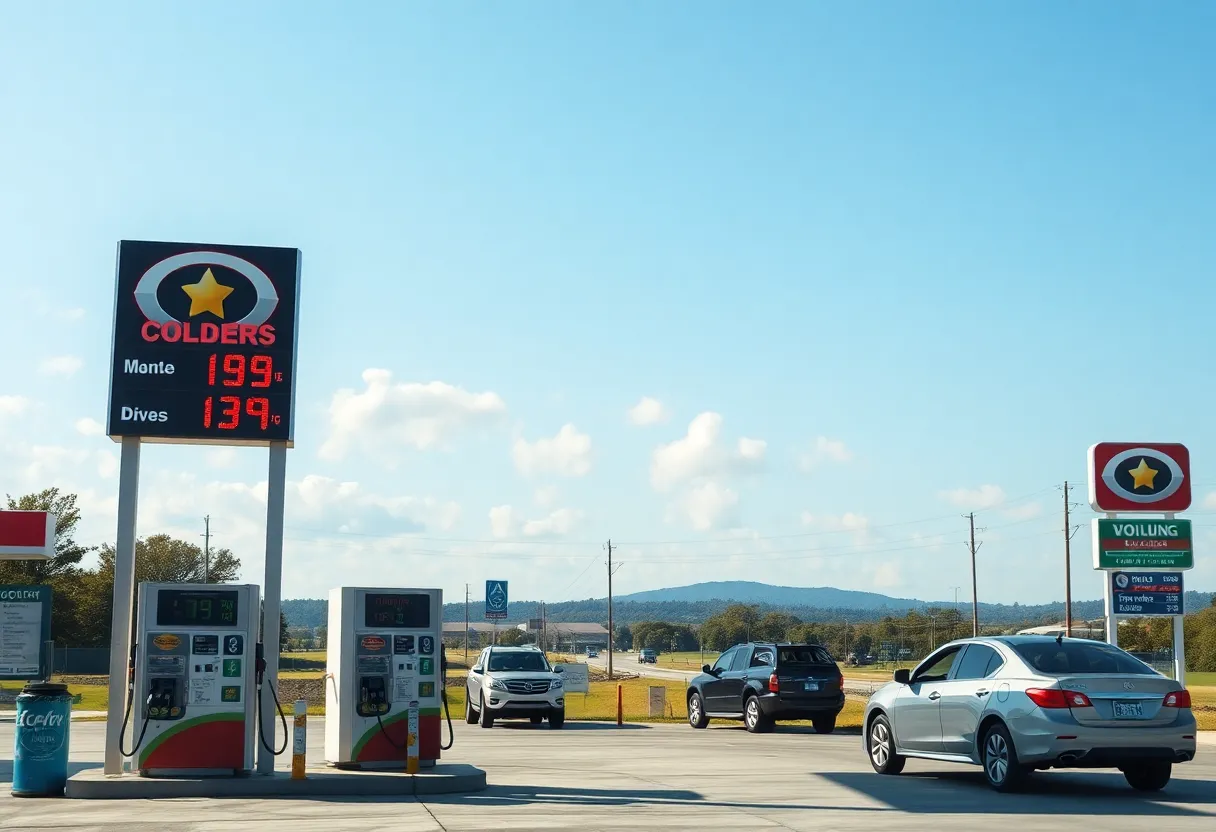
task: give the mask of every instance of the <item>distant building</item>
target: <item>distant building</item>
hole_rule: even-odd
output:
[[[570,623],[549,621],[544,628],[544,637],[550,650],[566,653],[583,653],[589,647],[600,649],[607,649],[609,642],[609,632],[603,625],[596,623]],[[541,628],[533,628],[539,621],[531,621],[526,624],[522,624],[518,627],[534,636],[539,644],[542,634]]]
[[[1072,626],[1072,638],[1087,638],[1097,640],[1105,640],[1105,622],[1100,620],[1095,622],[1080,621],[1074,622]],[[1037,635],[1058,636],[1065,633],[1066,627],[1064,621],[1056,624],[1036,627],[1018,631],[1017,635]]]

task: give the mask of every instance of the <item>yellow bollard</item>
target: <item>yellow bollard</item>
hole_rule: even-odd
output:
[[[413,700],[409,704],[407,720],[407,774],[417,774],[419,770],[419,708],[417,700]]]
[[[293,780],[305,779],[307,724],[307,702],[303,699],[297,699],[294,705],[294,719],[293,752],[291,774]]]

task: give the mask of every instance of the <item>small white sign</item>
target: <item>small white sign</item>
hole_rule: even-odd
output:
[[[415,677],[411,676],[395,676],[394,683],[393,701],[399,703],[405,703],[409,702],[415,698]]]
[[[563,682],[563,688],[568,692],[589,693],[589,670],[587,664],[577,663],[561,663],[554,666],[563,670],[559,675]]]

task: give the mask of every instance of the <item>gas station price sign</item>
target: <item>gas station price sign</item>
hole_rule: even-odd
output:
[[[215,628],[236,627],[238,623],[239,592],[232,590],[192,590],[160,589],[157,595],[156,625],[162,627],[210,627]]]
[[[299,282],[301,255],[299,249],[156,242],[125,241],[119,242],[108,424],[109,437],[135,436],[150,442],[246,445],[292,442]]]

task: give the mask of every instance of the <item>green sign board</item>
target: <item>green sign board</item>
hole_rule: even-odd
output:
[[[0,679],[19,680],[32,680],[44,678],[49,673],[51,658],[46,646],[50,639],[52,591],[47,585],[1,585],[0,590]]]
[[[1191,521],[1178,519],[1094,519],[1092,524],[1094,568],[1099,570],[1128,569],[1156,569],[1181,570],[1193,568],[1193,546]]]

